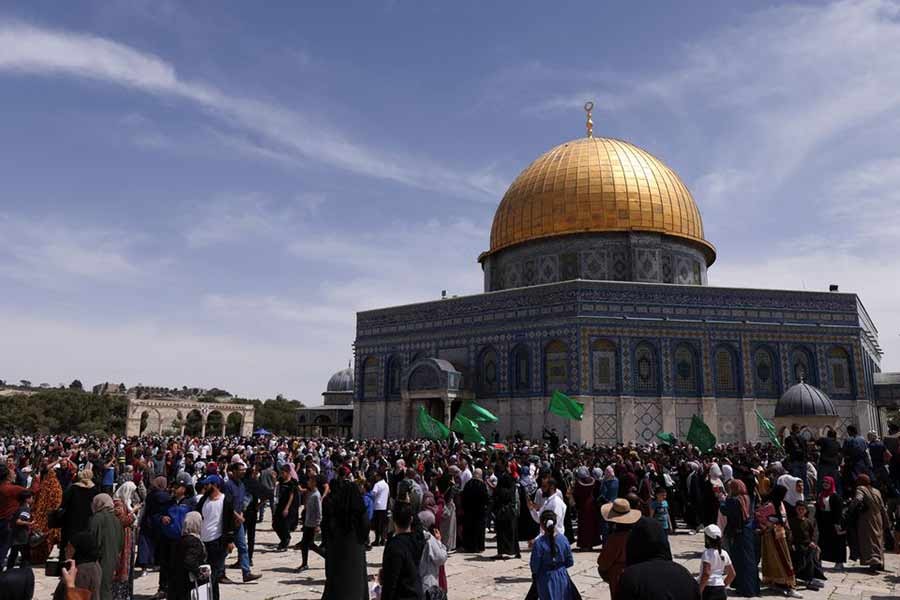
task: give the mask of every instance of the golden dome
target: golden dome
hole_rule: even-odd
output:
[[[619,232],[633,231],[656,232],[694,242],[706,254],[708,266],[715,260],[715,249],[704,237],[701,216],[691,194],[677,174],[648,152],[621,140],[598,137],[586,137],[564,143],[552,149],[530,164],[511,184],[496,211],[492,227],[490,250],[481,256],[480,260],[499,250],[531,240],[574,233]]]

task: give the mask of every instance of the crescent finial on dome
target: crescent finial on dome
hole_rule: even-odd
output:
[[[584,105],[584,109],[587,114],[586,121],[587,135],[588,139],[593,137],[593,130],[592,111],[595,104],[591,101],[587,101]]]

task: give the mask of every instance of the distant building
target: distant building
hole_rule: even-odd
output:
[[[326,391],[322,393],[324,405],[320,407],[305,407],[298,410],[298,422],[301,435],[311,437],[323,436],[330,437],[347,437],[352,434],[353,416],[353,410],[354,370],[348,367],[332,375],[327,384]]]
[[[126,388],[124,383],[115,384],[110,382],[105,382],[93,386],[92,391],[94,395],[124,395],[126,392]]]

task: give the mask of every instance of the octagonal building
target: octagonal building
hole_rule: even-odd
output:
[[[482,434],[540,436],[544,427],[554,427],[574,441],[602,444],[653,441],[659,431],[685,438],[693,414],[700,414],[722,443],[765,439],[757,427],[755,410],[772,419],[778,398],[800,380],[822,389],[832,399],[841,430],[854,423],[864,430],[879,429],[882,419],[874,399],[881,356],[876,329],[858,297],[852,293],[709,287],[707,271],[716,259],[716,249],[705,237],[701,214],[687,186],[674,171],[650,153],[622,140],[591,136],[559,144],[535,160],[510,184],[494,215],[489,248],[478,257],[484,276],[484,294],[358,312],[355,347],[354,436],[371,438],[416,436],[415,418],[420,406],[448,424],[461,402],[472,398],[499,417],[497,424],[482,426]],[[549,397],[558,389],[586,405],[583,421],[566,421],[547,412]]]

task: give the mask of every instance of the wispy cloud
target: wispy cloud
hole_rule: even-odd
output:
[[[450,168],[425,158],[367,146],[324,122],[321,117],[252,98],[228,93],[206,82],[180,77],[174,66],[154,55],[102,37],[41,28],[23,23],[0,23],[0,71],[49,76],[60,75],[101,81],[142,91],[153,95],[179,99],[190,103],[204,110],[235,136],[250,136],[253,141],[245,144],[259,147],[261,156],[287,157],[298,162],[313,161],[361,175],[400,183],[421,189],[438,190],[477,200],[494,201],[501,190],[494,187],[495,181],[478,168],[470,170]]]
[[[0,234],[5,242],[0,247],[0,275],[33,285],[53,288],[69,286],[75,280],[85,280],[96,283],[117,284],[137,284],[159,271],[170,260],[166,258],[144,259],[135,249],[144,240],[140,234],[127,234],[112,228],[82,227],[58,221],[28,218],[0,213]]]

